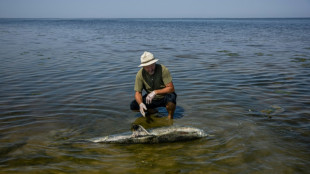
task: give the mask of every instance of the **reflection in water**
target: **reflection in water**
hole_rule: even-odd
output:
[[[144,117],[142,116],[137,118],[132,124],[135,125],[140,125],[144,127],[145,129],[154,128],[158,127],[169,126],[173,125],[173,119],[168,119],[168,117],[161,117],[157,115],[159,114],[146,114],[146,117]]]
[[[176,109],[174,115],[174,119],[168,119],[167,114],[168,116],[167,110],[163,107],[161,107],[157,108],[158,112],[153,114],[146,113],[146,117],[144,117],[139,113],[135,116],[138,117],[132,124],[135,124],[143,126],[146,129],[160,127],[169,126],[173,125],[173,120],[182,118],[184,113],[184,109],[180,106],[176,106]]]

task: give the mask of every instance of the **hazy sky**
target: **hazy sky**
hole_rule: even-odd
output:
[[[165,18],[180,18],[187,17],[191,18],[195,17],[206,18],[240,18],[263,17],[310,17],[310,0],[0,0],[0,18]]]

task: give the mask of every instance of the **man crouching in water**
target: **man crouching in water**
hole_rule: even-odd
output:
[[[153,54],[149,52],[144,52],[141,56],[141,65],[138,67],[142,67],[138,72],[136,76],[134,91],[135,89],[135,100],[132,101],[130,106],[132,111],[137,111],[139,110],[141,114],[145,117],[145,111],[151,114],[158,111],[154,108],[161,107],[166,107],[168,114],[168,119],[173,119],[174,112],[176,107],[176,100],[177,96],[175,92],[173,83],[172,82],[172,78],[168,69],[164,65],[156,64],[159,59],[155,59]],[[148,93],[142,97],[142,92],[143,89]]]

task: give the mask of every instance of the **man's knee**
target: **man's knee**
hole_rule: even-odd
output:
[[[165,100],[166,105],[170,102],[174,104],[175,105],[176,105],[176,101],[177,95],[174,91],[173,93],[170,93],[166,95],[166,100],[165,98],[166,102]]]
[[[166,105],[166,109],[169,110],[174,110],[176,106],[176,104],[172,102],[168,102]]]
[[[139,110],[139,106],[137,102],[135,101],[137,100],[133,100],[130,105],[130,109],[134,111]]]

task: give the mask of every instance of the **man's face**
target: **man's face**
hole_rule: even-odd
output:
[[[153,75],[155,71],[155,64],[155,63],[148,66],[144,66],[143,68],[149,75]]]

